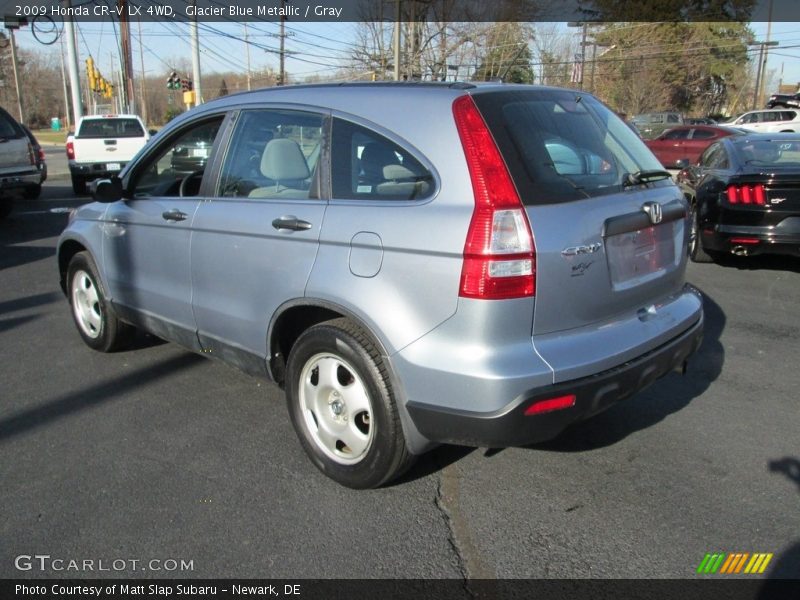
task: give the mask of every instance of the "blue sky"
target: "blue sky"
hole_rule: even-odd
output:
[[[336,72],[341,60],[347,57],[354,41],[355,23],[293,23],[288,25],[286,69],[294,76],[302,76],[311,74],[330,75]],[[202,73],[230,71],[245,72],[246,58],[243,25],[234,23],[200,23]],[[173,66],[177,60],[190,58],[189,32],[187,24],[165,23],[141,23],[142,45],[145,71],[150,75],[160,75]],[[778,22],[772,24],[770,39],[778,42],[778,46],[770,48],[768,69],[773,75],[770,81],[775,88],[780,78],[785,83],[800,83],[800,22]],[[80,24],[78,41],[81,63],[91,53],[103,73],[111,73],[111,52],[117,62],[115,29],[110,22]],[[278,66],[278,24],[269,22],[249,23],[247,29],[248,37],[253,44],[250,49],[251,68],[255,71],[261,68]],[[19,47],[60,53],[59,44],[43,47],[34,38],[28,26],[17,33]],[[141,64],[138,25],[132,23],[134,70],[138,75]],[[751,24],[759,40],[766,40],[768,23],[759,22]]]

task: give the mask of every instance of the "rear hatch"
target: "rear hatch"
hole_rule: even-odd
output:
[[[133,117],[109,116],[99,116],[97,117],[87,117],[83,119],[73,141],[75,152],[75,160],[82,163],[128,163],[147,142],[147,134],[138,119]]]
[[[25,171],[35,169],[30,143],[22,128],[9,118],[4,115],[0,114],[0,175],[8,175]]]
[[[605,343],[614,338],[620,347],[598,349],[623,358],[629,352],[640,353],[678,333],[670,329],[680,325],[680,318],[650,319],[665,302],[684,288],[686,208],[678,188],[637,135],[605,106],[590,95],[576,91],[528,88],[520,91],[477,93],[473,96],[503,155],[530,220],[536,255],[536,292],[532,335],[538,351],[553,365],[559,380],[558,364],[565,340],[574,334],[574,341]],[[598,353],[576,346],[571,351],[576,361],[587,360]]]

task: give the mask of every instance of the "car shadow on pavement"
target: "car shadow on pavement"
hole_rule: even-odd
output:
[[[558,452],[580,452],[613,445],[635,432],[653,426],[670,415],[683,409],[693,400],[704,393],[721,374],[724,362],[724,349],[721,343],[721,336],[726,324],[726,317],[722,309],[712,298],[703,293],[703,303],[705,319],[703,343],[695,356],[690,357],[686,375],[673,373],[666,376],[649,388],[589,419],[571,426],[558,437],[546,442],[529,446],[530,449]]]
[[[126,374],[55,397],[40,404],[0,419],[0,444],[18,436],[28,433],[45,426],[58,419],[116,400],[121,394],[166,377],[170,377],[184,370],[192,368],[205,361],[204,357],[186,352],[155,365],[147,365]]]
[[[800,540],[797,540],[793,545],[779,555],[775,556],[766,575],[767,579],[759,592],[758,600],[770,600],[779,596],[774,592],[782,590],[780,586],[775,584],[775,580],[800,579]],[[797,491],[800,492],[800,458],[794,457],[786,457],[770,461],[768,467],[771,472],[782,474],[797,486]]]
[[[51,257],[55,255],[55,249],[54,244],[45,246],[24,244],[37,240],[57,237],[67,225],[67,214],[45,213],[34,215],[17,215],[13,211],[10,217],[0,222],[0,270],[8,269]],[[20,210],[18,205],[15,211]]]

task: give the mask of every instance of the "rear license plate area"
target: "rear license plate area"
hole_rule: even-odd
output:
[[[612,284],[618,288],[629,287],[638,283],[658,277],[662,273],[676,264],[675,228],[678,222],[672,221],[638,230],[626,232],[606,238],[606,252]]]

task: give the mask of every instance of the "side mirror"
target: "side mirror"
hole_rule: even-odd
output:
[[[94,181],[89,184],[89,188],[92,196],[96,201],[104,203],[114,202],[122,198],[122,182],[116,175],[108,179],[99,179]]]
[[[151,136],[153,136],[157,134],[158,132],[158,130],[151,128],[152,129],[148,129],[148,134]]]
[[[677,161],[676,162],[676,167],[681,170],[686,168],[690,166],[690,162],[688,158],[684,158]]]

